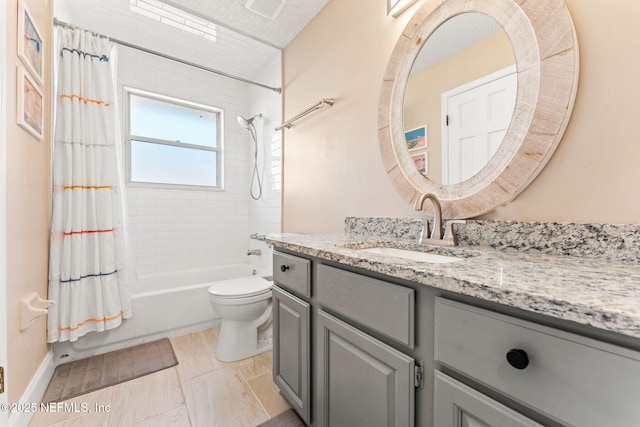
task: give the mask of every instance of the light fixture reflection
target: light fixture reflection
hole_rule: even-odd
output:
[[[393,17],[397,17],[412,4],[416,2],[416,0],[387,0],[388,11],[388,15],[392,15]]]

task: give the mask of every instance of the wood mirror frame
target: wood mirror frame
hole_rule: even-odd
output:
[[[576,33],[569,13],[563,0],[426,0],[407,25],[395,46],[384,76],[379,102],[378,125],[379,144],[384,166],[389,178],[402,198],[412,205],[421,193],[434,193],[441,201],[443,218],[450,219],[472,218],[490,211],[512,200],[529,185],[547,163],[561,139],[570,118],[578,83],[579,56]],[[403,122],[403,103],[405,89],[412,65],[426,39],[439,26],[448,19],[465,12],[484,13],[497,21],[507,34],[513,47],[517,70],[517,95],[512,119],[502,143],[487,165],[471,178],[457,184],[443,185],[432,181],[417,170],[406,147]],[[430,213],[433,207],[425,203],[424,211]]]

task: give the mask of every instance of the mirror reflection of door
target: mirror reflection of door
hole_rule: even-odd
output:
[[[517,84],[516,65],[503,69],[446,92],[442,94],[442,162],[442,183],[446,185],[461,182],[478,173],[495,153],[504,138],[510,122],[515,102]]]
[[[442,94],[468,84],[503,69],[515,65],[515,58],[510,40],[502,28],[492,17],[479,13],[463,13],[446,21],[429,36],[420,51],[413,65],[407,82],[403,104],[403,123],[405,131],[421,126],[428,126],[429,132],[427,146],[424,152],[427,176],[431,181],[447,185],[456,184],[476,173],[464,174],[464,179],[455,179],[451,176],[446,176],[443,169],[444,158],[443,135],[447,129],[442,126]],[[514,73],[514,92],[517,79]],[[475,173],[483,167],[476,166]],[[485,159],[485,165],[491,157]],[[513,111],[512,103],[509,113]]]

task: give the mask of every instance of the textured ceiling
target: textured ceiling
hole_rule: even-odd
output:
[[[466,49],[466,48],[475,44],[504,29],[492,18],[486,15],[473,12],[475,13],[463,13],[452,18],[440,25],[429,37],[422,47],[412,68],[411,74],[413,74]]]
[[[288,0],[279,15],[273,20],[261,16],[249,10],[245,6],[247,0],[170,0],[166,2],[175,6],[189,11],[211,21],[231,28],[239,32],[278,48],[284,48],[330,0]]]

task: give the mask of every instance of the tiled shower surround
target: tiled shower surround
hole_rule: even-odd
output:
[[[224,128],[224,191],[173,190],[127,186],[129,230],[138,274],[145,274],[248,262],[260,263],[259,257],[247,257],[246,252],[250,245],[258,246],[248,240],[251,233],[265,234],[279,231],[280,221],[280,189],[273,186],[273,182],[280,170],[271,171],[272,138],[259,131],[262,156],[267,157],[259,169],[263,174],[263,200],[253,201],[249,195],[253,144],[249,132],[237,125],[236,116],[259,110],[265,111],[266,105],[252,106],[249,93],[233,95],[241,90],[236,83],[229,79],[215,83],[229,86],[226,91],[212,85],[207,92],[213,95],[208,103],[225,109]],[[136,79],[142,66],[138,66],[136,71],[122,69],[121,80],[124,85],[146,89],[150,86],[148,82]],[[189,76],[175,76],[180,80],[200,79],[204,83],[209,80],[207,76],[193,70],[184,70]],[[161,85],[151,88],[161,93],[167,92]],[[185,92],[181,96],[193,99],[194,94]],[[194,83],[193,90],[197,91],[199,86]],[[248,106],[235,105],[241,101]],[[260,127],[263,123],[258,121],[255,126]],[[269,265],[270,259],[261,264]]]
[[[126,186],[128,227],[136,273],[140,275],[249,262],[258,267],[270,267],[271,259],[265,243],[248,239],[251,233],[266,234],[280,231],[280,188],[273,183],[280,183],[280,139],[272,139],[274,128],[281,122],[281,99],[276,93],[135,50],[119,46],[117,79],[122,125],[126,125],[125,117],[124,86],[212,106],[223,109],[223,155],[224,191],[207,191]],[[127,1],[114,0],[92,1],[68,0],[57,5],[56,16],[68,22],[179,57],[195,55],[186,59],[196,62],[206,61],[212,43],[132,12]],[[253,158],[253,142],[248,131],[237,124],[237,115],[249,117],[262,112],[264,119],[255,121],[259,137],[261,162],[259,167],[263,175],[264,198],[256,202],[250,198],[249,191]],[[246,76],[279,87],[281,68],[280,52],[273,48],[273,60],[256,76]],[[247,256],[247,249],[263,249],[263,257]],[[239,50],[235,55],[250,55]]]

